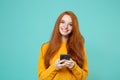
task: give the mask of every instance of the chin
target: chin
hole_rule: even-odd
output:
[[[62,34],[62,36],[68,36],[68,34]]]

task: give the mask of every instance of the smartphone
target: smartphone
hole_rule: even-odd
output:
[[[60,56],[60,60],[64,59],[69,60],[70,60],[70,54],[61,54]]]

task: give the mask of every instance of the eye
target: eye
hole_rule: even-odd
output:
[[[70,26],[72,26],[72,23],[69,23]]]
[[[62,20],[60,23],[64,23],[66,22]]]

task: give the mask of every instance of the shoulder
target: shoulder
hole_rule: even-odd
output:
[[[49,42],[46,42],[42,44],[41,48],[47,48],[49,44]]]
[[[46,53],[46,51],[48,48],[49,42],[46,42],[42,44],[40,48],[40,52],[42,56]]]

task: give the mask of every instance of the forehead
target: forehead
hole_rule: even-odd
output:
[[[61,21],[62,20],[63,20],[67,21],[72,22],[72,20],[70,16],[66,14],[62,17]]]

